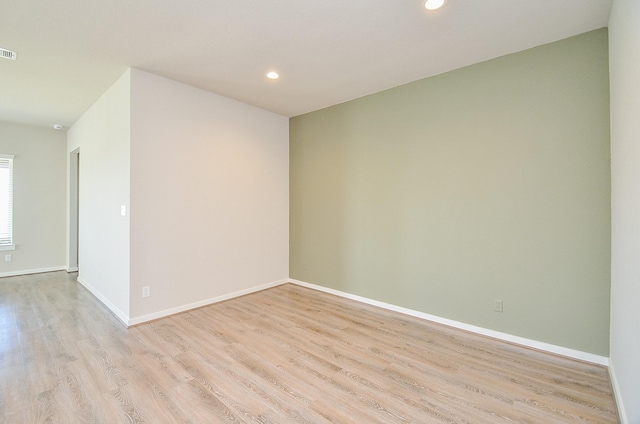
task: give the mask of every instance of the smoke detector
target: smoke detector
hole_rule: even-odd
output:
[[[11,60],[16,60],[17,58],[17,52],[12,51],[7,49],[1,48],[0,49],[0,57],[3,58]]]

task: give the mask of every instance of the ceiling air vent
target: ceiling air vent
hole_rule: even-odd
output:
[[[17,53],[13,51],[2,48],[0,48],[0,57],[3,58],[12,60],[16,60],[17,58]]]

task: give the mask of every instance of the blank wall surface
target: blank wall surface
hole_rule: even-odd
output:
[[[87,287],[122,320],[126,321],[129,315],[129,280],[130,264],[129,251],[130,229],[129,216],[121,216],[121,205],[129,206],[130,183],[130,72],[126,71],[83,115],[68,132],[67,153],[79,149],[79,272],[78,279]]]
[[[44,128],[0,122],[0,153],[14,155],[14,208],[13,212],[14,224],[14,242],[17,250],[0,252],[3,256],[0,260],[0,275],[52,269],[61,269],[65,262],[65,235],[66,133]],[[5,262],[4,255],[12,255],[12,261]]]
[[[189,305],[262,285],[284,280],[288,277],[288,193],[289,187],[288,118],[133,68],[132,73],[131,220],[131,317],[135,318]],[[150,286],[151,296],[143,299],[140,294],[143,286]]]
[[[601,355],[608,356],[610,240],[610,188],[607,30],[603,29],[437,76],[292,119],[290,129],[291,170],[290,247],[290,277],[486,328]],[[493,312],[494,299],[504,300],[504,313]]]

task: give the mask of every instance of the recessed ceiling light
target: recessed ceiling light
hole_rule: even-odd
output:
[[[446,2],[446,0],[426,0],[424,7],[428,10],[435,10],[441,8]]]
[[[279,74],[277,72],[273,71],[270,72],[266,74],[267,78],[274,80],[279,78]]]
[[[55,130],[62,130],[63,128],[64,127],[60,124],[54,124],[53,127]]]

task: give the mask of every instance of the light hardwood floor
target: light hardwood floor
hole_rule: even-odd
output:
[[[126,329],[88,292],[74,281],[77,275],[58,272],[0,279],[0,422],[5,423],[295,423],[618,423],[606,368],[526,349],[301,287],[289,284]]]

